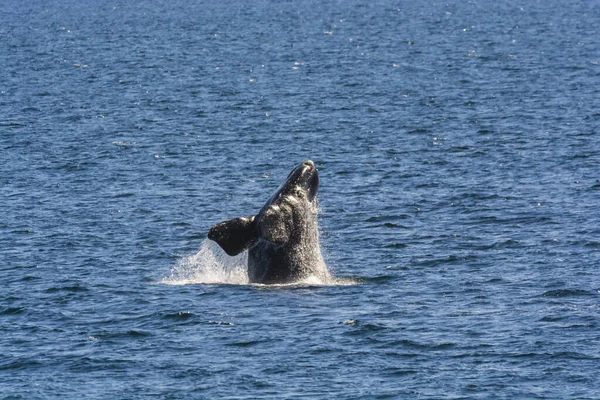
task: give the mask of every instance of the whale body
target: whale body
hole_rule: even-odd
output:
[[[317,214],[318,210],[317,192],[319,185],[319,174],[312,160],[307,160],[292,170],[286,180],[268,200],[256,215],[248,217],[240,217],[216,224],[209,231],[208,238],[216,242],[228,255],[234,256],[248,250],[248,275],[250,283],[281,284],[300,281],[312,276],[322,281],[326,281],[330,278],[320,250]]]

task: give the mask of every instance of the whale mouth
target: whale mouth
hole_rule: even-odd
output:
[[[319,176],[318,171],[314,165],[313,163],[313,167],[308,186],[307,191],[308,200],[311,202],[315,199],[318,191],[319,185]]]
[[[298,173],[298,177],[295,183],[304,189],[307,195],[308,200],[311,202],[314,200],[317,194],[319,185],[319,176],[317,168],[312,160],[305,160],[302,164],[292,171],[292,175],[295,171]]]

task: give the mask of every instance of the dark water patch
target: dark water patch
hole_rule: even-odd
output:
[[[409,375],[417,374],[420,372],[418,371],[413,369],[391,368],[387,368],[383,370],[384,374],[392,378],[395,377],[403,377]]]
[[[427,183],[417,183],[415,186],[415,188],[420,189],[434,189],[439,187],[439,183],[435,182],[429,182]]]
[[[27,282],[39,280],[43,279],[39,276],[31,275],[26,275],[19,280],[23,282]]]
[[[382,346],[378,347],[383,351],[383,355],[397,359],[406,359],[408,360],[413,359],[417,359],[423,356],[423,354],[419,352],[412,351],[408,351],[404,348],[400,349],[401,348],[393,348],[393,350],[386,349]]]
[[[571,360],[581,360],[600,361],[600,357],[586,354],[578,352],[560,352],[556,353],[544,354],[543,356],[551,358]]]
[[[119,193],[112,195],[113,200],[114,199],[119,199],[124,198],[135,197],[136,195],[135,193],[131,192],[121,192],[123,193]]]
[[[265,339],[266,340],[258,340],[242,341],[238,342],[228,343],[227,346],[243,348],[248,348],[267,343],[271,343],[274,341]]]
[[[76,285],[72,286],[68,286],[54,287],[46,289],[46,293],[53,293],[64,292],[77,293],[88,292],[89,290],[87,287],[79,285]]]
[[[24,114],[31,113],[38,113],[44,111],[40,108],[32,107],[26,107],[21,110]]]
[[[369,277],[354,277],[350,278],[353,280],[356,279],[358,283],[376,284],[387,283],[393,281],[397,279],[397,276],[391,275],[381,275],[383,276]]]
[[[427,134],[433,132],[429,129],[423,128],[416,128],[418,129],[413,129],[406,132],[411,135]]]
[[[399,249],[407,247],[407,244],[398,242],[396,243],[392,243],[384,246],[384,248]]]
[[[438,267],[452,265],[456,265],[469,264],[478,261],[479,257],[473,254],[471,255],[465,255],[461,256],[455,255],[451,255],[440,258],[429,259],[420,261],[412,262],[413,265],[423,267]]]
[[[578,332],[582,330],[595,329],[599,326],[595,323],[591,323],[589,324],[573,324],[567,325],[560,327],[563,329],[571,329],[575,331],[576,332]]]
[[[407,214],[400,214],[396,215],[382,215],[372,216],[366,219],[365,222],[381,222],[388,223],[391,221],[403,220],[412,218],[411,217],[411,216]]]
[[[521,248],[533,246],[529,244],[523,243],[518,240],[512,239],[502,239],[492,243],[483,245],[475,245],[471,246],[472,249],[477,250],[499,250],[507,248]]]
[[[562,316],[544,316],[538,321],[543,322],[556,322],[561,321],[567,318],[568,317]]]
[[[456,347],[456,343],[423,343],[407,339],[402,339],[389,342],[384,342],[383,345],[388,345],[393,347],[397,347],[407,349],[426,349],[431,351],[444,350],[451,349]]]
[[[317,355],[322,354],[329,354],[336,353],[340,350],[339,349],[335,349],[327,346],[322,345],[318,345],[318,346],[310,348],[310,352]]]
[[[381,331],[387,329],[384,325],[371,323],[364,323],[354,319],[344,320],[343,323],[357,329],[347,332],[350,334],[362,334]]]
[[[127,359],[122,359],[108,356],[100,357],[92,357],[86,356],[68,363],[68,369],[76,374],[89,373],[99,371],[125,371],[136,365],[135,361]]]
[[[14,230],[10,232],[13,234],[18,234],[16,235],[22,234],[27,235],[31,234],[36,233],[33,229],[20,229],[18,230]]]
[[[399,224],[388,222],[384,223],[383,226],[387,228],[391,228],[396,229],[396,228],[403,229],[409,229],[409,227]]]
[[[4,271],[18,271],[25,270],[36,269],[40,267],[37,265],[16,265],[14,266],[0,266],[0,268]]]
[[[90,337],[95,339],[107,341],[134,340],[139,340],[147,338],[153,336],[152,332],[140,330],[128,330],[123,332],[104,333],[94,334],[90,335]]]
[[[196,314],[189,312],[179,312],[178,313],[166,314],[161,317],[168,320],[179,321],[185,321],[196,318]]]
[[[23,370],[28,370],[43,367],[43,363],[39,361],[35,360],[20,359],[18,360],[13,360],[5,362],[0,362],[0,371],[11,371],[15,372]]]
[[[0,122],[0,127],[7,128],[21,128],[29,126],[26,124],[15,122]]]
[[[466,354],[456,357],[464,357],[483,358],[512,360],[517,359],[524,359],[534,361],[539,361],[552,359],[556,361],[563,360],[596,360],[599,358],[576,352],[528,352],[518,353],[512,352],[508,353],[504,352],[492,352],[490,353],[480,353]]]
[[[191,227],[192,225],[190,223],[183,221],[178,221],[171,224],[172,227]]]
[[[544,223],[550,225],[558,225],[559,223],[546,216],[539,216],[535,215],[512,217],[506,217],[494,215],[486,215],[482,216],[478,215],[471,220],[466,222],[466,224],[471,225],[489,224],[494,225],[498,224],[501,225],[522,225]],[[466,215],[474,212],[478,214],[481,211],[475,211],[467,210]]]
[[[547,291],[539,296],[546,297],[556,297],[560,298],[565,297],[573,297],[590,296],[594,296],[594,293],[590,291],[578,289],[559,289]]]
[[[8,307],[1,311],[0,312],[0,316],[16,315],[23,314],[26,310],[26,308],[24,307]]]

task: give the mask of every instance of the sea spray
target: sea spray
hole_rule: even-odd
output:
[[[247,250],[233,257],[226,254],[217,243],[206,238],[201,244],[199,251],[194,255],[183,257],[171,270],[169,276],[160,281],[160,283],[170,285],[203,284],[236,284],[240,285],[249,284],[247,269],[248,255]],[[312,274],[298,281],[285,284],[271,285],[269,286],[323,286],[352,285],[360,282],[352,279],[336,278],[331,276],[324,262],[315,267],[319,274]]]
[[[220,247],[220,246],[211,240],[206,239],[202,243],[199,250],[196,254],[182,258],[172,269],[169,277],[164,279],[162,283],[175,285],[180,284],[210,283],[246,284],[249,282],[247,271],[247,251],[233,257],[227,255]]]

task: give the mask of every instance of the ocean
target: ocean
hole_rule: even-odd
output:
[[[0,399],[600,399],[600,49],[600,3],[596,1],[324,1],[29,1],[6,0],[0,20]],[[211,226],[229,218],[254,216],[296,165],[312,158],[320,172],[319,217],[321,248],[333,282],[305,281],[287,285],[247,284],[244,255],[228,259],[206,235]]]

